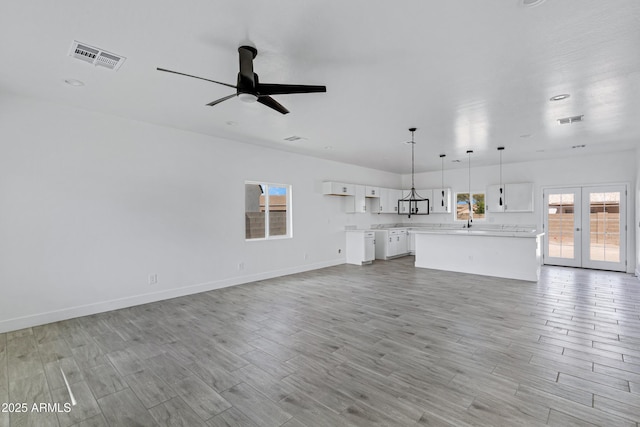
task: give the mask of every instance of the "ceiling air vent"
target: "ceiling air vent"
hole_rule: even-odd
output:
[[[292,136],[285,138],[284,139],[284,140],[292,142],[297,141],[303,139],[302,137],[293,135],[294,136]]]
[[[97,66],[101,66],[113,70],[118,70],[126,58],[87,44],[79,42],[74,40],[69,51],[69,56],[73,57]]]
[[[569,124],[583,121],[583,119],[584,115],[577,115],[579,116],[575,116],[563,118],[557,120],[559,124]]]

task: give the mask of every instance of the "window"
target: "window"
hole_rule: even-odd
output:
[[[292,237],[291,204],[291,186],[289,185],[254,182],[245,182],[245,237],[247,240],[283,238],[288,238]]]
[[[469,218],[469,193],[456,193],[456,220],[467,221]],[[485,193],[472,193],[472,219],[485,219]]]

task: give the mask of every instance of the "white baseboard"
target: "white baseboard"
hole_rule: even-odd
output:
[[[20,317],[0,321],[0,333],[8,332],[40,325],[129,307],[208,291],[227,287],[299,273],[337,265],[344,264],[345,259],[339,259],[312,264],[307,264],[289,268],[264,272],[255,274],[214,281],[161,291],[79,306],[70,307],[59,310]]]

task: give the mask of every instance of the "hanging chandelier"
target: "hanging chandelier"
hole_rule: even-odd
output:
[[[398,200],[398,215],[407,215],[409,219],[413,215],[429,215],[430,205],[429,199],[421,197],[415,190],[414,176],[415,168],[415,163],[414,146],[415,148],[414,133],[418,128],[410,128],[411,136],[411,140],[410,142],[412,150],[412,168],[411,172],[412,180],[411,189],[408,195]]]

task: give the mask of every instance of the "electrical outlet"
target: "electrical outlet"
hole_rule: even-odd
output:
[[[338,254],[341,254],[341,249],[338,249]]]
[[[158,282],[158,278],[157,274],[150,274],[148,278],[148,283],[151,285],[157,284]]]

